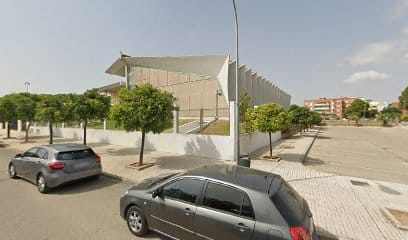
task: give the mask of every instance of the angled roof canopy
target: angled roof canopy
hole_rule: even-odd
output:
[[[210,76],[217,76],[219,73],[225,61],[228,57],[228,55],[215,55],[193,56],[188,56],[174,57],[170,56],[166,57],[129,57],[123,55],[115,61],[105,72],[109,74],[125,77],[125,65],[134,66],[140,66],[144,67],[160,69],[170,71],[190,73],[201,75]]]

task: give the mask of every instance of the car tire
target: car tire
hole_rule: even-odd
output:
[[[49,189],[47,186],[46,180],[44,176],[41,174],[39,174],[37,178],[37,188],[40,193],[46,193],[50,190]]]
[[[147,222],[142,210],[135,206],[133,206],[129,208],[127,212],[126,219],[129,230],[133,235],[138,236],[142,236],[146,234],[148,230],[148,227]]]
[[[10,164],[8,170],[9,177],[12,179],[16,179],[17,178],[17,174],[16,172],[13,164]]]

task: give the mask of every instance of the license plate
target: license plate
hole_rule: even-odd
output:
[[[89,165],[89,164],[85,162],[83,163],[77,163],[75,166],[76,169],[82,169],[88,167]]]

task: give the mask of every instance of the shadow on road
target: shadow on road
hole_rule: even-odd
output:
[[[103,153],[107,155],[118,156],[134,156],[136,161],[137,160],[138,160],[140,149],[138,148],[133,147],[131,148],[122,148],[118,149],[110,148],[106,149],[105,153]],[[144,149],[144,154],[148,154],[152,152],[152,150],[146,149]],[[91,146],[93,147],[92,143]]]
[[[120,183],[122,181],[102,176],[100,178],[96,179],[89,179],[79,180],[56,188],[51,190],[48,194],[65,195],[69,195],[82,193],[94,191],[100,189],[109,187]]]
[[[305,162],[304,160],[304,165],[307,166],[313,166],[326,164],[326,162],[322,160],[315,158],[310,157],[306,157]]]

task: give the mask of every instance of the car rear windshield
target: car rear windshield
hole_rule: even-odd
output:
[[[283,180],[282,179],[282,183],[279,189],[271,198],[273,202],[276,206],[280,212],[287,221],[290,226],[297,226],[302,224],[304,220],[306,214],[305,210],[304,200],[292,187]]]
[[[73,160],[87,158],[92,157],[95,155],[93,151],[90,149],[82,149],[84,150],[67,151],[58,153],[56,159],[59,160]]]

